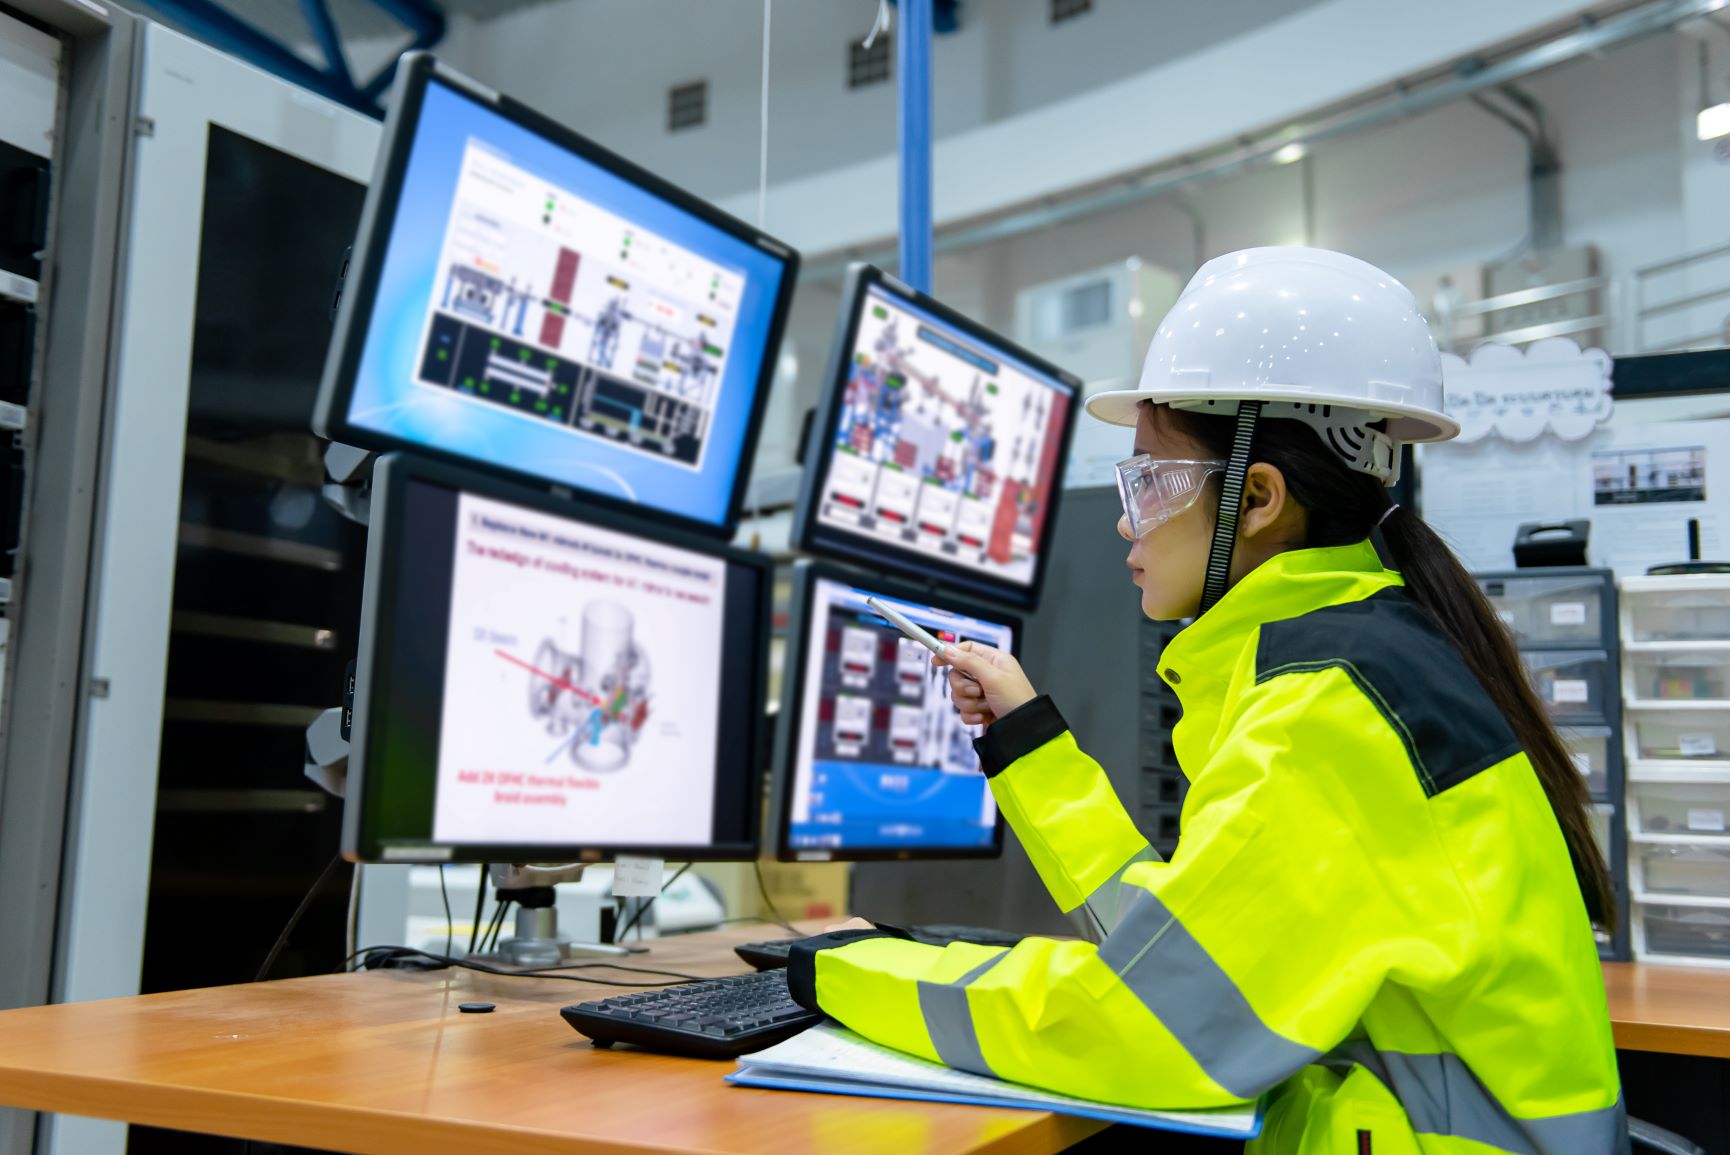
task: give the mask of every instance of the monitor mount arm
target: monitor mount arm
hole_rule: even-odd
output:
[[[631,954],[630,949],[618,945],[594,943],[575,943],[559,935],[554,886],[559,883],[580,881],[586,868],[584,864],[552,866],[520,864],[491,864],[488,871],[500,901],[511,900],[517,903],[515,935],[500,943],[498,958],[507,965],[521,967],[553,967],[571,958],[616,957]]]

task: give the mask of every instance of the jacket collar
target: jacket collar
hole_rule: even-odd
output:
[[[1372,544],[1367,540],[1349,545],[1293,550],[1274,556],[1244,576],[1212,608],[1176,635],[1159,659],[1159,676],[1177,693],[1184,711],[1180,746],[1190,746],[1199,740],[1211,745],[1226,694],[1251,636],[1265,623],[1293,618],[1327,606],[1358,601],[1386,587],[1403,584],[1398,573],[1384,568]],[[1180,748],[1180,759],[1194,774],[1201,766],[1184,758]],[[1193,750],[1191,755],[1206,758],[1207,750]]]

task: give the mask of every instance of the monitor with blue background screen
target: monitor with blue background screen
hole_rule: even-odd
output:
[[[531,111],[420,56],[405,60],[326,368],[315,425],[322,436],[366,448],[411,450],[569,488],[719,536],[735,526],[798,262],[794,251]]]
[[[1013,651],[1019,624],[997,610],[974,609],[946,598],[941,606],[912,588],[807,561],[796,568],[775,762],[774,826],[777,855],[784,860],[995,856],[1001,848],[1001,827],[995,803],[972,746],[980,728],[963,725],[951,702],[946,674],[931,664],[929,650],[904,636],[865,604],[869,596],[884,600],[941,640],[953,643],[971,640]]]

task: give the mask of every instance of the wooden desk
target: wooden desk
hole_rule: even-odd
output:
[[[1635,963],[1605,963],[1604,969],[1609,1008],[1617,1048],[1622,1049],[1730,1059],[1730,969],[1694,968]]]
[[[373,1155],[597,1153],[828,1153],[865,1155],[976,1152],[1010,1155],[1059,1151],[1101,1129],[1098,1123],[1044,1112],[942,1105],[741,1088],[721,1081],[734,1064],[594,1048],[556,1015],[560,1006],[619,991],[575,982],[444,971],[337,975],[0,1012],[0,1104]],[[778,936],[774,927],[749,925],[662,941],[631,962],[710,976],[743,971],[730,944]],[[491,1015],[459,1015],[457,1003],[493,1001]]]
[[[1058,1151],[1096,1131],[1098,1124],[1048,1113],[912,1103],[736,1088],[721,1082],[731,1064],[593,1048],[556,1016],[558,1006],[615,992],[587,984],[546,979],[507,979],[451,970],[341,975],[0,1012],[0,1104],[361,1153],[649,1153],[833,1152],[840,1154],[987,1152],[997,1155]],[[1616,1044],[1621,1049],[1730,1058],[1730,971],[1611,963],[1604,968]],[[752,925],[662,941],[632,962],[711,976],[741,971],[730,944],[775,935],[774,928]],[[460,1015],[455,1006],[464,1001],[494,1001],[492,1015]]]

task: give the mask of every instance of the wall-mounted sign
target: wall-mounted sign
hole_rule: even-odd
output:
[[[1585,438],[1611,414],[1611,357],[1601,349],[1583,349],[1565,336],[1537,341],[1524,349],[1502,344],[1483,344],[1467,359],[1443,353],[1444,408],[1461,424],[1460,442],[1476,441],[1493,433],[1508,441],[1527,442],[1547,433],[1571,441]]]

